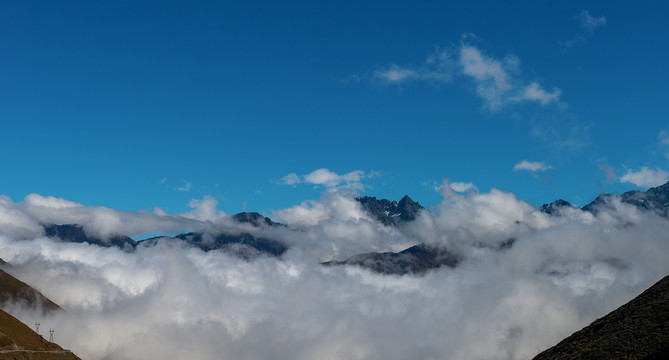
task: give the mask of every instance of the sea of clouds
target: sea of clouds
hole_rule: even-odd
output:
[[[65,309],[50,315],[15,305],[9,311],[29,325],[39,321],[42,329],[53,328],[55,341],[86,359],[528,359],[638,295],[669,272],[669,220],[614,200],[608,209],[595,215],[575,209],[564,209],[560,216],[549,216],[505,191],[455,193],[446,182],[442,188],[443,201],[423,211],[416,220],[400,228],[381,225],[362,210],[350,190],[325,191],[321,198],[271,213],[271,218],[288,226],[257,228],[233,222],[230,215],[216,209],[216,200],[209,198],[191,202],[193,210],[184,214],[168,214],[161,210],[134,212],[86,206],[67,200],[33,194],[20,203],[0,196],[0,257],[12,265],[4,269],[34,287]],[[58,242],[45,237],[40,223],[81,224],[88,233],[103,236],[118,234],[137,236],[156,233],[171,234],[183,231],[252,232],[285,242],[291,248],[280,258],[263,256],[247,261],[219,251],[204,252],[175,241],[139,247],[133,252],[84,244]],[[443,267],[423,275],[388,276],[351,266],[322,267],[321,262],[371,251],[398,251],[421,242],[441,244],[464,259],[456,268]],[[499,250],[499,242],[515,238],[512,248]]]

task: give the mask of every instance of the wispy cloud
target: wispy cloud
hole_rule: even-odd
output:
[[[630,169],[620,178],[620,182],[627,183],[631,183],[637,186],[645,188],[661,185],[669,181],[669,172],[667,172],[658,168],[654,169],[651,169],[645,166],[638,171],[633,171]]]
[[[563,48],[567,49],[577,45],[585,43],[589,37],[591,37],[596,29],[606,26],[607,22],[605,16],[595,17],[591,16],[588,10],[583,10],[578,14],[573,16],[573,19],[578,20],[580,23],[581,27],[584,32],[573,37],[572,39],[560,42],[560,44]]]
[[[448,83],[452,81],[457,69],[457,64],[450,52],[446,50],[438,50],[430,54],[422,64],[418,66],[400,66],[392,63],[389,67],[377,70],[372,73],[372,78],[387,84],[396,84],[414,80],[439,83]]]
[[[617,178],[616,170],[614,166],[605,164],[599,164],[598,167],[605,174],[607,183],[612,184]]]
[[[186,192],[190,191],[192,182],[189,181],[184,179],[180,180],[183,182],[183,186],[182,186],[177,189],[178,191],[182,191]]]
[[[555,86],[549,91],[545,90],[538,82],[525,80],[520,73],[520,60],[515,54],[510,54],[500,59],[488,55],[476,46],[463,42],[460,46],[447,50],[438,50],[428,56],[420,66],[401,66],[393,64],[388,67],[373,72],[372,77],[387,84],[399,84],[411,81],[418,81],[444,83],[451,83],[458,77],[471,81],[474,85],[478,96],[483,99],[485,108],[494,112],[500,110],[505,104],[524,102],[536,102],[543,106],[552,103],[560,102],[561,90]],[[471,34],[462,38],[465,40],[473,38]]]
[[[606,18],[605,16],[595,17],[591,16],[588,10],[582,10],[579,14],[575,16],[580,22],[583,29],[591,33],[598,28],[603,27],[607,24]]]
[[[515,165],[514,168],[515,171],[523,170],[532,171],[530,172],[544,171],[552,168],[553,167],[547,165],[542,161],[535,162],[524,160]]]

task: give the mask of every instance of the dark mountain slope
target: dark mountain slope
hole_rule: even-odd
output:
[[[650,360],[669,359],[669,275],[658,282],[631,301],[560,342],[555,346],[539,354],[534,360],[549,359],[639,359]]]
[[[382,274],[389,275],[423,274],[429,270],[438,268],[442,266],[447,266],[453,268],[462,260],[459,257],[440,247],[424,244],[420,244],[411,247],[399,252],[373,252],[355,255],[343,261],[329,261],[321,264],[328,266],[333,265],[354,265],[369,269]]]

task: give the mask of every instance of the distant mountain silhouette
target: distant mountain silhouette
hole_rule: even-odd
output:
[[[88,234],[83,227],[77,224],[50,224],[43,226],[46,236],[59,239],[64,242],[85,243],[106,247],[117,247],[127,251],[132,251],[140,244],[147,246],[155,245],[158,241],[181,240],[190,245],[198,247],[205,251],[218,250],[225,251],[246,259],[250,259],[262,255],[280,256],[287,250],[287,246],[279,241],[253,235],[245,232],[235,234],[222,232],[214,234],[209,234],[194,232],[180,234],[174,237],[166,236],[159,236],[137,242],[128,236],[122,235],[114,235],[104,238]],[[242,212],[231,217],[239,223],[248,223],[254,226],[259,227],[285,226],[257,213]]]
[[[354,265],[370,269],[381,274],[390,275],[422,274],[430,270],[445,266],[453,268],[462,260],[458,256],[437,245],[420,244],[411,247],[399,252],[374,252],[359,254],[342,261],[328,261],[321,264],[328,266],[333,265]]]
[[[642,210],[651,211],[663,217],[669,217],[669,181],[663,185],[652,187],[644,192],[635,190],[626,192],[622,194],[600,194],[591,202],[580,209],[597,215],[600,211],[612,208],[611,202],[615,199],[619,199],[622,203],[633,205]],[[560,208],[572,207],[572,205],[561,199],[552,203],[542,205],[538,210],[555,216]]]
[[[533,360],[553,359],[631,359],[656,360],[669,359],[669,275],[652,286],[637,297],[619,308],[563,340],[553,347],[537,355]]]
[[[114,235],[104,239],[96,236],[88,235],[81,225],[73,224],[64,224],[62,225],[54,224],[44,225],[45,235],[52,238],[57,238],[65,242],[84,243],[106,247],[118,247],[127,250],[132,250],[137,245],[136,241],[129,237],[124,235]]]
[[[384,224],[397,226],[407,222],[414,221],[419,212],[425,208],[413,200],[408,196],[404,196],[400,201],[392,201],[385,199],[377,199],[375,197],[363,196],[355,199],[361,204],[362,208],[379,221]]]
[[[558,214],[561,209],[566,208],[573,208],[572,204],[562,199],[559,199],[549,204],[545,204],[540,207],[539,210],[543,212],[551,215],[556,214]]]

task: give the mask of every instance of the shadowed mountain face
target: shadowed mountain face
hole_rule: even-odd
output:
[[[198,247],[205,251],[221,250],[228,252],[245,259],[250,259],[261,255],[280,256],[287,250],[287,246],[279,241],[255,236],[248,233],[231,234],[221,233],[211,235],[197,232],[180,234],[174,237],[164,236],[155,237],[137,242],[128,236],[120,235],[115,235],[105,239],[87,234],[81,226],[76,224],[50,225],[44,225],[46,235],[66,242],[85,243],[106,247],[118,247],[127,251],[133,251],[140,243],[150,247],[160,241],[179,240],[183,241],[190,245]],[[285,226],[283,224],[277,223],[257,213],[244,212],[234,215],[233,219],[240,223],[247,223],[257,227]]]
[[[279,241],[261,237],[256,237],[247,233],[243,233],[235,235],[224,234],[220,234],[213,236],[197,233],[178,234],[175,238],[182,240],[188,244],[193,245],[207,251],[219,249],[245,259],[251,259],[261,255],[280,256],[287,251],[288,247]]]
[[[268,217],[264,217],[260,214],[256,212],[243,212],[236,214],[231,217],[236,221],[240,223],[249,223],[253,225],[258,227],[265,226],[285,226],[282,224],[274,222]]]
[[[573,208],[573,206],[568,202],[564,200],[560,199],[549,204],[545,204],[540,207],[539,210],[550,215],[558,214],[561,209],[566,208]]]
[[[137,244],[135,240],[127,236],[121,235],[116,235],[112,236],[107,239],[104,239],[86,234],[85,230],[80,225],[72,224],[64,224],[62,225],[53,224],[44,226],[46,237],[58,238],[65,242],[84,243],[106,247],[118,247],[125,250],[132,250]]]
[[[643,210],[652,211],[661,216],[669,217],[669,182],[661,186],[649,188],[646,192],[636,191],[630,191],[626,192],[621,195],[611,194],[601,194],[593,201],[581,209],[597,214],[600,208],[604,207],[608,207],[610,202],[614,197],[619,196],[621,202],[633,205]]]
[[[355,198],[367,212],[383,224],[397,226],[414,220],[420,211],[425,208],[413,200],[408,196],[404,196],[400,201],[392,201],[385,199],[376,199],[375,197],[364,196]]]
[[[658,282],[631,301],[560,342],[555,346],[539,354],[534,360],[553,359],[637,359],[652,360],[669,359],[669,275]]]
[[[390,275],[423,274],[430,270],[445,266],[453,268],[462,260],[456,255],[451,253],[445,249],[440,247],[424,244],[420,244],[411,247],[399,252],[382,252],[384,253],[373,252],[355,255],[343,261],[330,261],[322,263],[324,265],[354,265],[369,269],[382,274]]]
[[[591,202],[580,209],[596,215],[599,211],[612,207],[611,203],[615,198],[619,198],[622,203],[633,205],[642,210],[655,212],[657,214],[664,217],[669,217],[669,182],[661,186],[649,188],[646,192],[636,191],[629,191],[620,195],[616,194],[600,194]],[[571,204],[564,200],[560,199],[548,204],[542,205],[538,210],[551,215],[559,215],[560,210],[566,208],[574,208]]]

